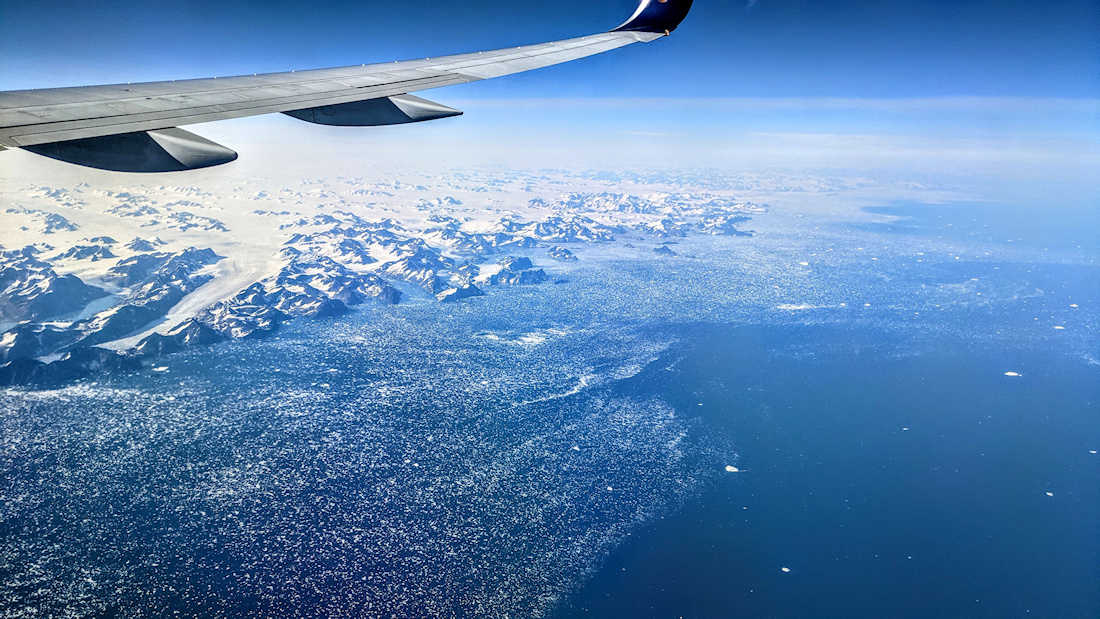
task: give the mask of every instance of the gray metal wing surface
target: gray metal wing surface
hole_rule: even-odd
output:
[[[341,125],[393,124],[457,115],[459,111],[403,94],[492,78],[550,66],[598,54],[639,42],[649,42],[671,33],[687,13],[692,0],[644,0],[635,15],[616,30],[600,34],[528,46],[409,61],[221,78],[0,92],[0,147],[21,148],[67,161],[109,169],[122,169],[94,158],[84,162],[77,154],[122,148],[127,140],[98,140],[103,137],[152,132],[141,140],[155,149],[168,142],[157,132],[191,124],[280,112],[311,122]],[[186,148],[187,136],[197,139],[208,154],[210,142],[178,129],[172,138],[175,149]],[[205,164],[172,168],[182,170],[225,162],[199,157]],[[154,164],[153,169],[124,169],[130,171],[163,171]]]

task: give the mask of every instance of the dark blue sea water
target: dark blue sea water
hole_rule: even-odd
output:
[[[897,353],[917,344],[880,333],[831,327],[722,329],[709,326],[692,328],[684,356],[672,371],[653,369],[618,387],[625,390],[661,390],[680,412],[697,415],[736,443],[744,469],[679,512],[647,526],[614,552],[602,570],[570,599],[559,617],[1094,617],[1100,612],[1100,457],[1091,452],[1100,444],[1100,368],[1064,354],[1005,346],[954,346],[946,340],[918,355]],[[1005,368],[1015,368],[1023,378],[1004,377]]]
[[[41,390],[4,390],[0,401],[0,617],[377,617],[1097,617],[1100,612],[1100,458],[1100,341],[1096,334],[1100,283],[1096,246],[1074,221],[1032,227],[1026,212],[961,205],[874,209],[856,221],[777,214],[755,221],[755,238],[682,238],[672,259],[654,259],[651,246],[579,246],[580,264],[550,267],[566,284],[500,290],[454,306],[416,298],[396,307],[370,306],[342,319],[294,322],[273,339],[231,343],[165,357],[161,367]]]

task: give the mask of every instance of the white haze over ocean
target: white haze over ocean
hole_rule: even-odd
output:
[[[313,126],[278,114],[195,126],[190,129],[240,152],[240,160],[223,168],[171,176],[227,179],[244,175],[319,175],[352,173],[367,168],[433,170],[468,164],[608,169],[705,167],[754,172],[827,172],[918,183],[933,182],[976,192],[976,197],[998,199],[1032,196],[1073,203],[1088,202],[1097,194],[1096,169],[1100,168],[1100,100],[1026,97],[944,97],[891,99],[810,97],[800,98],[603,98],[479,99],[468,85],[424,94],[465,111],[462,117],[417,125],[356,129]],[[0,188],[10,188],[21,179],[42,181],[88,174],[17,152],[5,152],[0,167]]]

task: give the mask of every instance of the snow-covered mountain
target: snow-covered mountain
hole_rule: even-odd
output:
[[[85,183],[74,187],[34,187],[3,193],[7,207],[0,241],[0,383],[15,384],[64,380],[97,372],[135,369],[146,360],[193,346],[268,335],[291,319],[339,316],[364,303],[468,302],[492,289],[542,284],[556,277],[555,272],[584,265],[578,247],[683,237],[691,233],[746,234],[736,227],[766,209],[736,196],[707,191],[677,192],[660,185],[629,193],[604,189],[609,183],[563,173],[531,175],[512,172],[493,178],[467,172],[406,180],[316,179],[287,188],[260,178],[237,186],[92,188]]]

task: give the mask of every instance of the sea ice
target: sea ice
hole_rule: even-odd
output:
[[[818,309],[822,309],[826,306],[822,306],[807,304],[781,304],[776,306],[777,309],[791,311],[807,310]]]
[[[529,345],[533,346],[545,343],[547,339],[544,335],[537,333],[531,333],[520,336],[518,342],[525,345]]]

